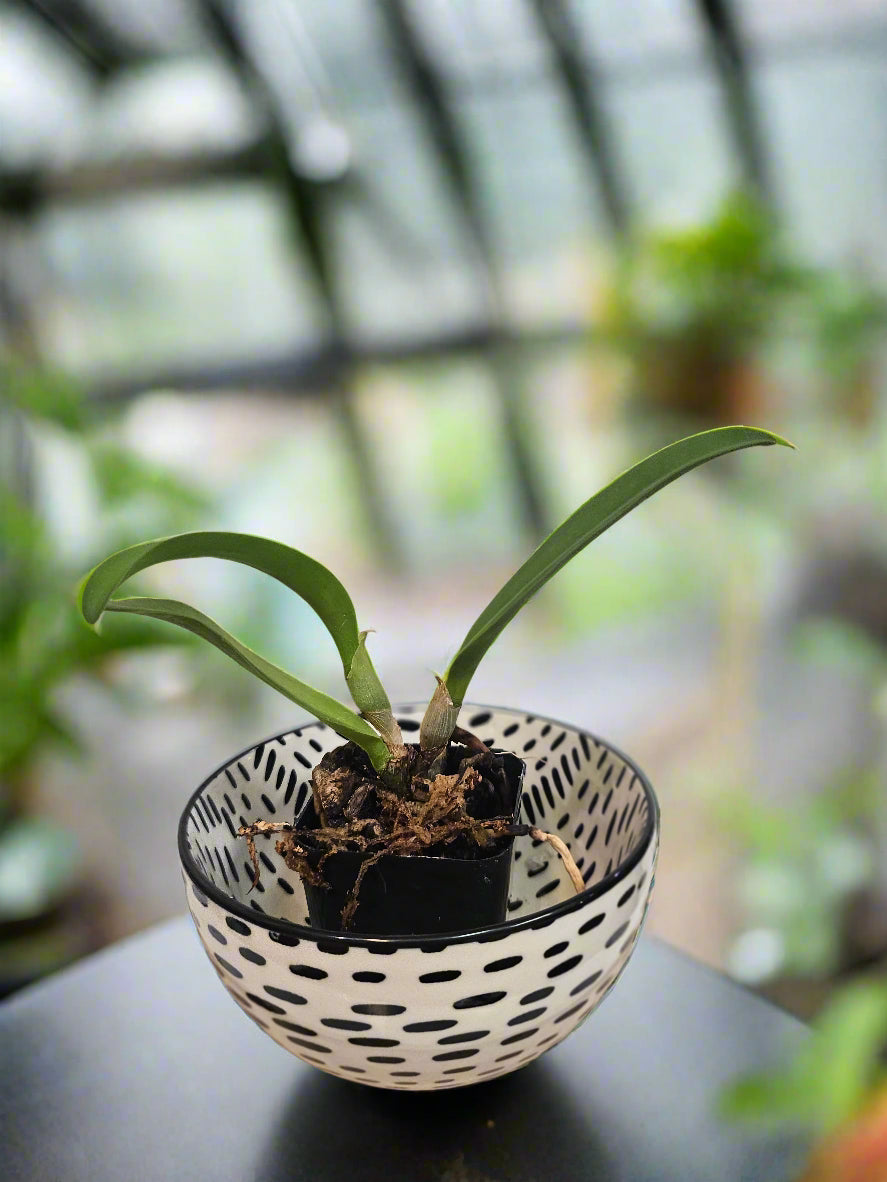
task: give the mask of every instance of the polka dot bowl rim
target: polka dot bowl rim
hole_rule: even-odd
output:
[[[444,940],[449,944],[476,942],[478,938],[498,933],[502,935],[531,928],[548,918],[554,920],[581,908],[605,895],[634,869],[644,856],[659,830],[660,812],[658,800],[650,782],[641,768],[617,746],[592,732],[543,714],[532,713],[534,719],[575,732],[606,748],[626,764],[637,778],[647,801],[647,819],[640,838],[622,860],[608,875],[568,899],[497,924],[476,926],[432,935],[379,935],[332,932],[257,912],[220,888],[205,875],[191,853],[188,837],[188,827],[194,803],[214,780],[232,763],[251,752],[262,743],[271,743],[298,730],[302,733],[315,728],[330,729],[314,719],[252,743],[228,757],[209,774],[188,798],[178,824],[178,852],[183,869],[193,885],[219,906],[255,926],[308,941],[334,941],[353,947],[420,947],[434,941]],[[510,707],[465,702],[464,710],[488,710],[525,719],[530,712]],[[424,703],[406,702],[393,706],[395,715],[424,707]]]

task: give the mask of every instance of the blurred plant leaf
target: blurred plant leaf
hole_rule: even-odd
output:
[[[807,620],[798,625],[792,637],[793,646],[798,655],[811,662],[849,672],[855,672],[871,682],[887,675],[887,652],[866,630],[846,620],[830,617],[820,617]]]
[[[680,476],[716,457],[751,446],[776,444],[792,446],[778,436],[759,429],[739,426],[720,428],[700,433],[668,445],[631,468],[587,501],[548,536],[498,593],[475,621],[451,663],[444,679],[452,699],[457,706],[462,703],[469,683],[482,658],[507,624],[538,590],[573,557],[635,507]]]
[[[735,1118],[771,1124],[790,1122],[811,1127],[820,1134],[831,1132],[858,1112],[870,1092],[884,1077],[882,1055],[887,1037],[887,981],[855,982],[840,990],[829,1003],[815,1024],[812,1035],[786,1065],[771,1072],[752,1075],[740,1080],[725,1093],[721,1104],[724,1114]]]
[[[43,747],[54,745],[75,753],[79,748],[76,730],[57,701],[57,692],[67,678],[81,673],[104,678],[111,656],[140,649],[196,643],[189,635],[166,632],[150,621],[131,618],[103,635],[85,628],[70,589],[76,575],[66,564],[67,547],[53,536],[52,522],[4,480],[0,479],[0,772],[0,785],[26,790],[30,766]],[[45,370],[14,358],[0,363],[0,411],[20,412],[27,428],[49,423],[71,436],[65,444],[81,453],[100,493],[100,511],[90,531],[96,545],[116,527],[109,508],[121,523],[135,506],[139,515],[171,524],[207,508],[206,499],[185,481],[109,442],[97,439],[78,384],[63,373]],[[45,433],[27,431],[27,440],[39,440]],[[21,806],[24,793],[13,791]]]
[[[81,431],[85,425],[87,417],[82,391],[78,383],[68,375],[61,371],[39,368],[19,361],[6,359],[0,366],[0,399],[30,416],[50,421],[69,431]]]
[[[814,273],[787,257],[772,217],[762,203],[747,193],[741,191],[728,195],[710,222],[683,231],[667,232],[652,237],[648,243],[651,260],[660,277],[666,281],[692,305],[701,310],[716,309],[726,315],[731,300],[742,294],[764,301],[765,307],[732,310],[735,317],[751,312],[766,317],[770,295],[808,290]]]
[[[747,850],[759,856],[785,858],[800,854],[807,858],[826,838],[855,823],[870,824],[880,798],[879,776],[875,770],[851,767],[838,774],[833,781],[806,799],[803,813],[795,807],[765,803],[745,788],[733,787],[729,793],[712,798],[711,813],[727,832]]]
[[[0,560],[8,560],[13,557],[30,557],[43,539],[44,533],[43,524],[38,515],[28,508],[18,496],[0,484]]]
[[[711,813],[726,833],[742,844],[746,850],[751,849],[762,855],[782,854],[793,848],[798,831],[795,821],[796,811],[769,804],[765,805],[747,789],[732,785],[730,791],[713,796],[710,802]]]
[[[77,737],[67,725],[47,704],[39,684],[23,684],[19,681],[15,686],[0,690],[0,789],[13,781],[28,764],[36,747],[48,739],[78,755],[82,749]]]
[[[127,619],[117,628],[101,633],[85,628],[75,602],[42,593],[32,602],[13,601],[14,610],[0,611],[0,782],[21,777],[36,753],[47,744],[64,747],[69,753],[80,754],[81,746],[76,731],[53,704],[56,689],[69,677],[76,674],[101,675],[114,654],[192,643],[192,638],[169,633],[146,620]]]
[[[806,800],[804,809],[761,801],[747,790],[735,789],[713,802],[714,813],[723,829],[742,852],[742,862],[737,871],[736,892],[743,911],[743,930],[733,942],[729,956],[731,971],[746,983],[757,983],[786,974],[809,978],[822,977],[838,970],[843,948],[842,933],[849,902],[872,882],[877,857],[871,835],[878,813],[882,791],[879,773],[873,769],[849,768]],[[758,954],[763,946],[768,950],[762,960]]]
[[[209,498],[189,482],[178,477],[168,469],[141,458],[125,448],[105,440],[88,443],[88,451],[101,500],[105,505],[112,506],[144,496],[150,496],[162,506],[175,512],[205,512],[209,506]]]
[[[825,272],[819,278],[813,289],[813,332],[821,364],[834,376],[845,377],[871,350],[883,337],[887,324],[887,298],[862,277]]]

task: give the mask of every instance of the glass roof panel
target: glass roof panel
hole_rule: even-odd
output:
[[[72,159],[81,140],[92,95],[91,80],[76,57],[69,52],[64,43],[41,25],[17,12],[0,9],[0,162],[5,167],[25,167],[42,160],[62,163]]]
[[[44,346],[49,359],[78,371],[114,373],[157,370],[180,364],[215,364],[219,361],[287,352],[314,344],[321,330],[310,280],[288,249],[288,226],[278,198],[265,185],[242,183],[189,191],[148,194],[70,208],[55,207],[41,214],[35,226],[36,245],[44,261],[45,289],[36,293]]]
[[[166,52],[196,51],[206,47],[205,37],[197,6],[190,0],[87,0],[85,6],[104,25],[137,48],[147,51]]]

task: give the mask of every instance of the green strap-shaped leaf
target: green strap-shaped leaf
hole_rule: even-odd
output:
[[[547,537],[497,594],[473,624],[448,669],[444,680],[455,705],[461,705],[470,681],[482,658],[503,629],[534,594],[572,558],[594,539],[653,494],[683,474],[718,456],[755,445],[779,444],[793,446],[779,436],[756,428],[738,426],[720,428],[700,433],[673,443],[656,452],[622,474],[608,486],[593,496]]]
[[[251,567],[274,578],[296,593],[315,610],[336,644],[354,700],[360,710],[368,715],[390,709],[390,704],[373,665],[361,642],[353,602],[341,582],[323,565],[305,554],[282,543],[251,535],[221,531],[197,531],[159,539],[125,548],[104,560],[86,578],[81,593],[81,608],[86,619],[93,624],[108,607],[111,596],[130,577],[152,566],[175,559],[210,557],[232,561]],[[351,677],[356,660],[361,670],[360,678]]]
[[[327,724],[341,736],[358,744],[369,756],[376,771],[384,768],[390,756],[385,743],[367,722],[337,700],[301,681],[241,643],[210,617],[179,601],[154,598],[134,597],[110,601],[104,606],[107,611],[136,614],[162,620],[184,629],[208,641],[244,668]]]
[[[354,606],[345,588],[335,576],[321,564],[303,553],[281,543],[255,536],[223,531],[198,531],[162,538],[135,545],[117,552],[95,567],[85,580],[81,593],[81,608],[86,619],[91,623],[96,622],[116,590],[132,576],[152,566],[177,559],[207,557],[229,560],[251,567],[276,579],[304,599],[316,612],[332,636],[347,672],[350,668],[360,638]]]

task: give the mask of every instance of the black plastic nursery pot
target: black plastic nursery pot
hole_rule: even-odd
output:
[[[506,916],[514,837],[498,838],[492,851],[470,858],[446,856],[386,856],[369,868],[360,885],[359,904],[349,931],[354,934],[400,936],[444,933],[503,922]],[[327,887],[304,884],[311,926],[331,931],[343,931],[342,913],[366,855],[359,852],[342,852],[327,856],[322,866]],[[516,822],[519,816],[525,763],[512,753],[501,752],[508,788],[515,794],[511,817]],[[318,821],[311,798],[296,821],[299,829],[317,828]]]

